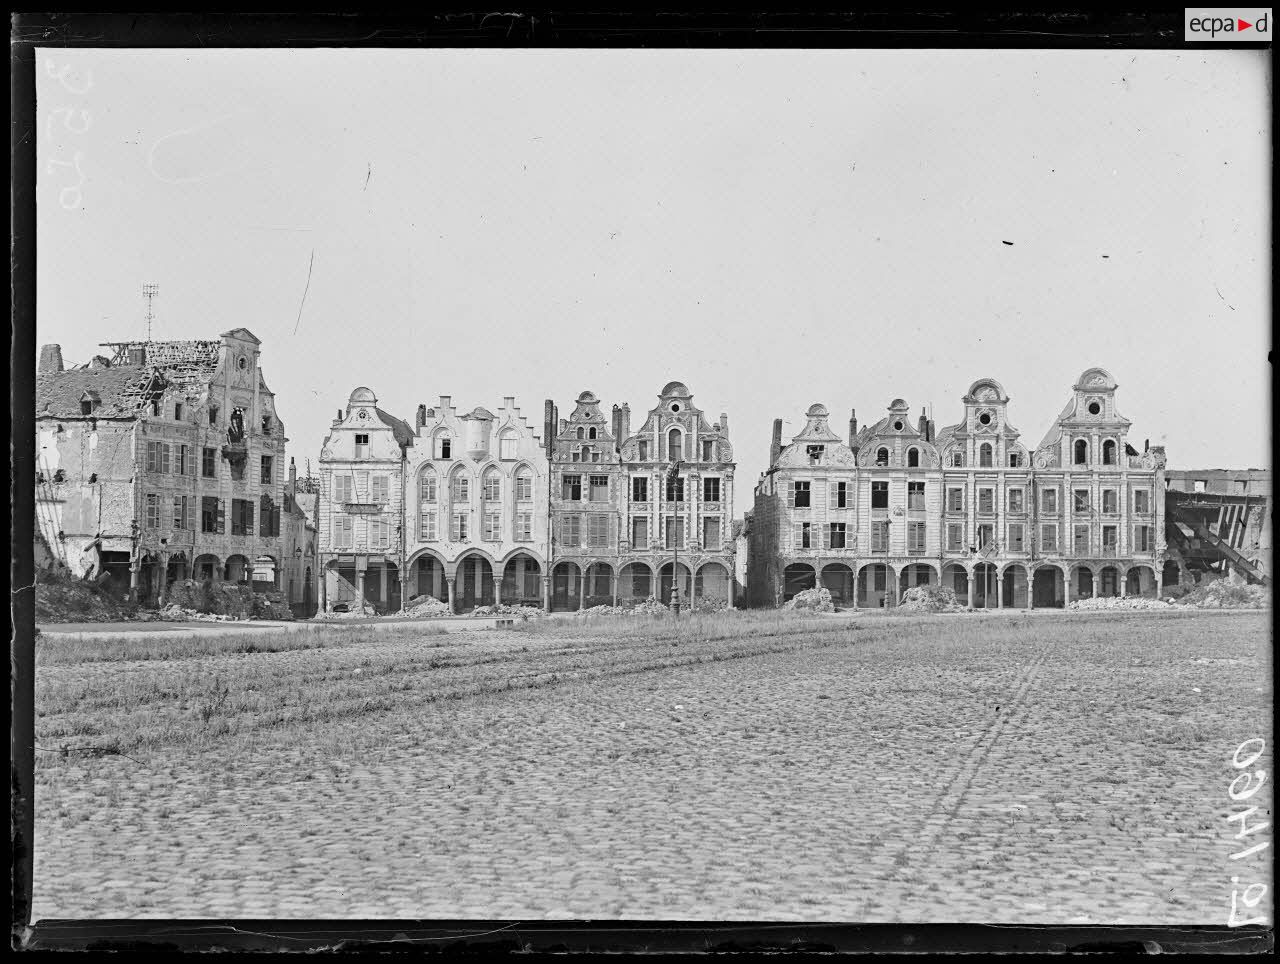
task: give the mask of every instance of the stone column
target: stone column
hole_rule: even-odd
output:
[[[457,595],[455,591],[455,578],[446,576],[445,580],[448,598],[449,607],[451,614],[458,614],[457,601]]]
[[[971,609],[975,607],[976,569],[967,570],[968,584],[968,605]]]
[[[612,600],[612,606],[618,607],[618,596],[619,576],[616,566],[611,575],[610,580]]]
[[[130,564],[130,586],[128,596],[129,602],[137,602],[140,577],[140,563],[135,560]]]
[[[169,562],[169,558],[168,553],[162,553],[158,574],[157,607],[163,607],[167,600],[167,586]]]
[[[735,599],[736,581],[735,573],[731,570],[728,578],[726,590],[727,596],[727,605],[729,609],[734,609],[736,601]]]
[[[1027,610],[1034,610],[1034,594],[1035,570],[1028,568],[1027,573]]]
[[[1003,593],[1003,574],[997,571],[995,578],[997,594],[997,608],[1000,609],[1004,608]]]
[[[1090,569],[1091,581],[1091,598],[1097,598],[1098,592],[1098,573],[1095,567]]]
[[[590,564],[585,568],[579,568],[578,573],[578,583],[577,581],[579,600],[579,612],[585,608],[586,588],[586,584],[587,576],[591,568]]]
[[[548,573],[541,576],[543,602],[544,610],[549,613],[551,610],[551,577]]]
[[[502,578],[505,567],[502,569],[493,568],[491,576],[494,589],[493,593],[494,605],[497,606],[502,605]]]
[[[365,605],[365,586],[366,570],[357,568],[356,575],[356,586],[357,600],[359,608],[363,609]]]
[[[407,602],[409,598],[409,593],[408,589],[409,581],[409,576],[404,572],[399,573],[399,580],[401,593],[400,604],[400,610],[403,611],[407,608]]]
[[[1127,598],[1127,571],[1123,570],[1117,569],[1119,581],[1119,592],[1121,598]]]
[[[1163,581],[1164,569],[1163,562],[1158,561],[1154,569],[1155,576],[1156,598],[1161,600],[1163,597],[1164,584]]]
[[[327,597],[327,592],[328,570],[327,566],[322,566],[318,568],[319,586],[319,610],[322,612],[328,612]]]

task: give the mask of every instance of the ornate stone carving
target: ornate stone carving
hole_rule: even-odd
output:
[[[990,386],[984,386],[975,393],[975,398],[981,401],[988,401],[997,399],[998,395],[994,388]]]
[[[1033,459],[1034,467],[1038,469],[1047,469],[1057,466],[1057,453],[1051,446],[1037,451]]]
[[[731,444],[725,439],[720,439],[716,447],[718,460],[722,462],[731,462],[733,459],[733,449]]]

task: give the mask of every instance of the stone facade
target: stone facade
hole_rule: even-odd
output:
[[[286,437],[260,367],[260,341],[246,329],[237,328],[209,341],[111,343],[115,357],[96,356],[88,365],[64,369],[59,346],[44,346],[37,378],[37,524],[58,560],[79,575],[109,580],[144,603],[162,604],[168,583],[191,577],[254,583],[263,588],[279,588],[283,546],[281,531]]]
[[[1048,607],[1095,595],[1158,594],[1165,556],[1162,447],[1139,453],[1126,442],[1129,424],[1115,409],[1115,380],[1103,369],[1090,369],[1074,384],[1073,395],[1039,446],[1029,452],[1007,418],[1008,396],[995,379],[980,379],[965,393],[963,420],[938,432],[923,413],[913,425],[905,400],[894,399],[885,418],[861,430],[852,416],[846,443],[829,426],[826,406],[811,405],[805,428],[783,448],[780,420],[775,422],[770,468],[758,484],[748,527],[751,548],[750,595],[753,605],[775,605],[821,582],[846,606],[894,606],[908,587],[930,583],[954,588],[960,600],[974,606]]]
[[[727,415],[710,424],[683,383],[669,382],[637,431],[631,433],[629,405],[614,406],[608,426],[594,394],[582,392],[569,419],[560,422],[553,402],[547,402],[548,435],[555,427],[552,457],[552,609],[573,609],[602,604],[630,605],[652,597],[671,603],[676,585],[684,605],[733,605],[736,597],[733,519],[733,451],[728,439]],[[668,470],[678,461],[679,468],[668,484]]]
[[[480,406],[462,415],[444,395],[436,408],[419,407],[406,467],[406,592],[408,596],[427,595],[449,602],[455,612],[468,612],[476,606],[502,604],[545,605],[548,588],[548,479],[546,450],[541,437],[517,408],[514,397],[505,397],[502,408],[495,414]]]

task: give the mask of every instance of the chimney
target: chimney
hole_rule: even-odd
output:
[[[623,438],[621,434],[621,406],[614,404],[611,410],[611,432],[617,444],[621,444]]]
[[[562,433],[566,430],[567,426],[567,420],[562,418],[558,418],[557,421],[558,432]]]
[[[553,452],[556,436],[555,426],[557,421],[557,409],[552,399],[546,399],[544,403],[544,443],[547,453]]]
[[[336,421],[341,421],[344,417],[344,412],[340,407],[337,411]]]
[[[629,404],[624,402],[621,407],[622,414],[620,423],[621,429],[621,433],[616,437],[619,445],[631,435],[630,428],[630,411]]]
[[[773,427],[773,436],[770,453],[770,466],[776,465],[782,449],[781,443],[783,420],[779,418],[774,420]]]
[[[421,404],[417,407],[416,420],[416,428],[420,430],[425,426],[427,419],[427,410],[425,404]]]
[[[39,372],[63,372],[64,368],[60,345],[56,344],[42,346],[39,363]]]
[[[918,424],[917,428],[919,433],[927,438],[927,418],[923,407],[918,420]]]
[[[111,366],[110,360],[104,356],[100,355],[94,355],[89,364],[89,368],[94,370],[110,368]]]
[[[516,408],[514,395],[508,397],[504,397],[504,409],[509,410],[513,410]]]
[[[727,413],[721,413],[720,418],[720,431],[726,438],[728,434],[728,428]]]
[[[856,417],[856,409],[851,409],[851,416],[849,422],[849,444],[851,448],[854,446],[856,437],[858,432],[858,425]]]
[[[290,491],[296,492],[296,479],[297,481],[295,459],[291,456],[289,467],[289,479]]]
[[[1150,448],[1150,443],[1149,438],[1144,441],[1144,453],[1149,452]]]
[[[931,443],[934,441],[935,433],[935,423],[933,419],[927,419],[927,426],[926,441]]]

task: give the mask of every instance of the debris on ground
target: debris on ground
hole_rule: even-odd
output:
[[[932,613],[961,611],[967,608],[958,603],[954,589],[947,587],[922,585],[908,588],[903,594],[899,609],[911,612],[925,612]]]
[[[1068,604],[1066,608],[1070,610],[1166,610],[1172,608],[1171,604],[1159,599],[1137,596],[1117,597],[1097,597],[1075,600]]]
[[[1268,588],[1260,585],[1242,584],[1224,577],[1196,586],[1177,600],[1177,605],[1202,609],[1235,608],[1264,609],[1271,606],[1271,593]]]
[[[815,612],[828,613],[835,612],[835,606],[830,592],[825,586],[801,591],[783,605],[782,609],[803,612]]]

